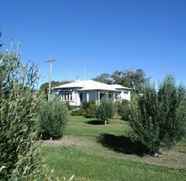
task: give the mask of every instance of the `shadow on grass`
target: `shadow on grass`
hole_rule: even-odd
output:
[[[115,151],[127,154],[134,154],[140,156],[144,156],[144,155],[149,153],[148,149],[142,144],[138,141],[130,141],[132,140],[128,137],[124,136],[117,136],[110,134],[101,134],[97,139],[99,143],[100,143],[104,146],[109,148]]]
[[[104,125],[104,122],[99,120],[95,120],[97,119],[93,120],[87,121],[87,124],[96,125]]]

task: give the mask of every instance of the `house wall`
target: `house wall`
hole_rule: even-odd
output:
[[[81,92],[82,96],[81,104],[82,103],[86,103],[87,101],[87,97],[89,100],[89,94],[88,96],[87,92]]]
[[[97,99],[97,91],[90,91],[89,94],[89,101],[96,101]]]
[[[65,92],[59,90],[55,91],[54,89],[53,93],[58,94],[56,95],[60,96],[61,100],[62,100],[67,103],[69,103],[69,105],[74,106],[80,106],[81,104],[79,92],[78,93],[77,89],[71,89],[70,91],[69,89],[69,94],[72,96],[67,96],[65,93]],[[66,92],[68,92],[68,91],[67,89]]]
[[[131,99],[131,91],[127,90],[122,90],[119,96],[121,100],[126,100],[130,101]]]
[[[82,94],[82,103],[91,102],[92,101],[96,101],[97,99],[97,91],[84,91],[86,92],[81,92],[78,94]]]
[[[72,101],[69,102],[70,105],[75,106],[80,106],[81,104],[79,92],[75,90],[75,91],[72,92]]]
[[[71,92],[71,96],[72,95],[70,100],[65,100],[65,96],[62,91],[61,93],[60,90],[58,95],[61,97],[62,100],[68,103],[72,106],[79,106],[83,103],[94,101],[99,104],[100,102],[101,94],[105,94],[105,96],[101,99],[108,98],[109,100],[108,92],[94,90],[90,91],[79,92],[78,89],[73,89],[69,90]],[[127,90],[120,90],[121,92],[120,94],[116,96],[117,93],[112,93],[112,95],[111,99],[114,101],[128,100],[129,102],[131,99],[131,91]],[[81,99],[80,97],[81,94]],[[117,100],[116,98],[117,96]]]

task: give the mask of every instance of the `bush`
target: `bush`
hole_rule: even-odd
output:
[[[99,120],[104,122],[105,124],[105,125],[109,123],[111,118],[113,118],[115,112],[114,105],[111,101],[103,101],[100,103],[101,104],[97,106],[96,113],[96,118]]]
[[[87,118],[92,118],[96,117],[96,103],[94,102],[87,102],[89,103],[84,103],[79,109],[75,110],[74,109],[71,113],[72,116],[83,116]]]
[[[159,109],[159,113],[161,121],[160,124],[160,139],[163,140],[164,144],[167,146],[172,146],[184,136],[185,129],[186,123],[185,111],[184,106],[186,109],[185,94],[185,90],[182,86],[177,87],[174,78],[171,76],[167,76],[164,81],[160,86],[158,93]]]
[[[58,180],[50,170],[45,167],[41,158],[40,145],[38,141],[36,141],[36,132],[37,114],[41,99],[39,94],[35,90],[35,86],[37,85],[38,75],[38,68],[34,65],[26,65],[22,63],[19,57],[14,54],[7,53],[5,54],[0,54],[0,154],[1,152],[0,161],[0,180],[21,181],[27,180],[28,181],[35,180],[39,181],[46,180]]]
[[[86,114],[84,109],[80,108],[79,109],[73,110],[71,113],[72,116],[84,116]]]
[[[168,76],[161,85],[157,91],[152,85],[147,85],[144,89],[143,93],[139,97],[135,97],[132,101],[130,108],[129,122],[135,136],[139,140],[146,146],[147,146],[152,154],[158,153],[161,145],[163,144],[164,146],[169,147],[173,145],[184,137],[185,133],[186,123],[186,103],[185,92],[184,88],[176,86],[174,79],[170,76]]]
[[[30,178],[33,173],[40,172],[40,160],[37,153],[37,148],[35,143],[36,119],[37,112],[40,99],[34,90],[37,79],[37,70],[34,65],[29,66],[27,65],[23,65],[17,56],[13,54],[6,54],[4,55],[0,55],[0,121],[0,154],[1,152],[0,161],[0,178],[3,180],[13,180],[17,178],[24,180],[25,179]]]
[[[51,139],[49,138],[55,139],[60,138],[62,137],[64,133],[64,129],[68,118],[68,111],[66,105],[61,101],[57,99],[53,99],[55,100],[47,101],[43,101],[40,107],[39,114],[38,118],[39,116],[38,123],[39,121],[38,130],[38,135],[43,139]]]
[[[87,102],[89,103],[84,103],[81,109],[84,110],[84,116],[88,118],[92,118],[96,117],[96,103],[94,102]]]
[[[130,108],[129,122],[132,129],[135,137],[150,150],[151,153],[157,153],[159,150],[160,143],[159,136],[159,122],[158,107],[157,96],[155,88],[148,86],[150,87],[146,87],[143,93],[143,96],[139,97],[133,97],[133,99]]]
[[[117,104],[117,111],[119,115],[120,117],[121,115],[121,119],[125,121],[128,121],[129,117],[128,119],[130,112],[129,101],[123,101],[118,103]]]

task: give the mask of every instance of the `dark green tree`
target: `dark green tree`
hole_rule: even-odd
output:
[[[131,102],[130,107],[129,122],[134,134],[136,138],[149,148],[150,152],[154,154],[159,152],[160,146],[165,146],[169,148],[174,145],[184,137],[186,133],[186,99],[185,90],[182,86],[177,86],[173,77],[168,75],[163,82],[157,90],[149,84],[143,88],[143,93],[139,96],[138,96]]]
[[[113,80],[110,74],[105,73],[101,73],[103,74],[97,76],[94,80],[97,81],[104,83],[111,84],[113,83]]]
[[[184,117],[184,112],[179,112],[184,109],[182,109],[184,105],[185,101],[185,90],[182,86],[178,86],[176,85],[174,77],[173,78],[170,74],[169,77],[168,75],[160,86],[158,93],[159,108],[161,121],[160,124],[160,139],[167,143],[165,143],[165,144],[170,146],[175,144],[178,140],[180,140],[183,135],[184,131],[183,130],[185,127],[185,123],[183,119],[178,119],[180,118],[179,114],[183,115]]]
[[[157,153],[159,150],[160,145],[159,134],[160,129],[159,124],[158,100],[157,93],[155,89],[152,85],[147,85],[149,86],[146,86],[143,92],[143,96],[137,97],[133,97],[133,99],[130,108],[129,123],[133,131],[134,136],[146,146],[152,154]]]
[[[124,86],[126,86],[132,88],[135,92],[139,93],[142,92],[145,84],[149,79],[150,78],[147,78],[143,70],[141,69],[138,69],[134,70],[118,71],[116,71],[111,74],[106,74],[104,73],[96,77],[94,80],[99,81],[104,83],[113,84],[120,84]]]
[[[40,92],[41,92],[45,94],[47,98],[48,93],[49,83],[48,82],[44,82],[44,83],[40,85],[40,90],[39,88]],[[54,87],[65,84],[65,83],[69,83],[71,81],[51,81],[51,87]]]

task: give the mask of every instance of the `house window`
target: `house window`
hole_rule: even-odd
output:
[[[128,90],[127,92],[125,89],[124,94],[128,94]]]
[[[69,96],[69,100],[72,101],[72,93],[70,93]]]
[[[65,92],[64,91],[63,96],[64,101],[72,101],[72,92]]]
[[[80,95],[80,100],[82,103],[83,99],[83,93],[78,94]]]

